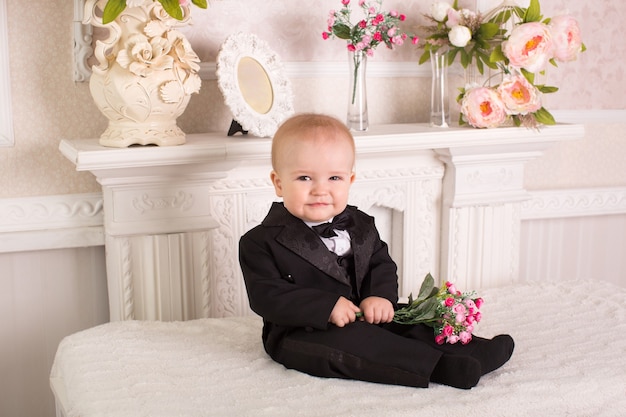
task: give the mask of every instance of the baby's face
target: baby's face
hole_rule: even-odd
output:
[[[277,195],[283,198],[286,209],[293,215],[305,221],[312,222],[323,222],[342,212],[345,208],[348,200],[350,187],[354,180],[354,154],[351,144],[346,140],[337,141],[323,140],[300,141],[297,146],[292,146],[285,150],[276,169],[271,175]]]

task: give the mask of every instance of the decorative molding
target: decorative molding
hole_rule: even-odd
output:
[[[11,100],[11,87],[9,57],[7,17],[6,0],[0,0],[0,147],[12,147],[14,144],[14,137],[12,113]]]
[[[91,69],[88,63],[88,59],[93,55],[94,51],[92,44],[93,40],[93,27],[90,25],[83,24],[84,4],[84,0],[74,0],[74,15],[73,24],[74,46],[73,50],[74,78],[74,82],[84,82],[88,81],[91,75]]]
[[[522,203],[522,220],[527,220],[574,217],[619,214],[626,214],[626,187],[619,187],[615,188],[601,188],[579,189],[555,190],[535,191],[531,192],[531,199]]]
[[[76,194],[59,196],[41,196],[33,198],[0,199],[0,253],[11,252],[92,246],[99,246],[104,244],[103,226],[103,202],[101,194]]]

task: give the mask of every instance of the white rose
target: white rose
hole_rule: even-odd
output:
[[[465,47],[471,39],[472,37],[471,31],[465,26],[458,25],[453,27],[452,27],[448,35],[449,40],[451,44],[457,47]]]
[[[451,7],[449,3],[443,2],[436,2],[431,5],[430,10],[431,15],[436,21],[441,22],[447,17],[448,11]]]

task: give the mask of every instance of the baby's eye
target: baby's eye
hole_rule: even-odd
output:
[[[339,181],[343,178],[340,176],[331,176],[329,179],[332,181]]]
[[[297,178],[298,181],[309,181],[312,179],[309,176],[303,175]]]

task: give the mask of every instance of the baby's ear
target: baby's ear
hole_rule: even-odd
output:
[[[350,183],[351,185],[354,181],[356,177],[356,175],[354,171],[352,171],[350,177]]]
[[[282,183],[280,178],[277,172],[273,170],[272,170],[270,174],[270,178],[275,189],[275,192],[278,197],[282,197]]]

